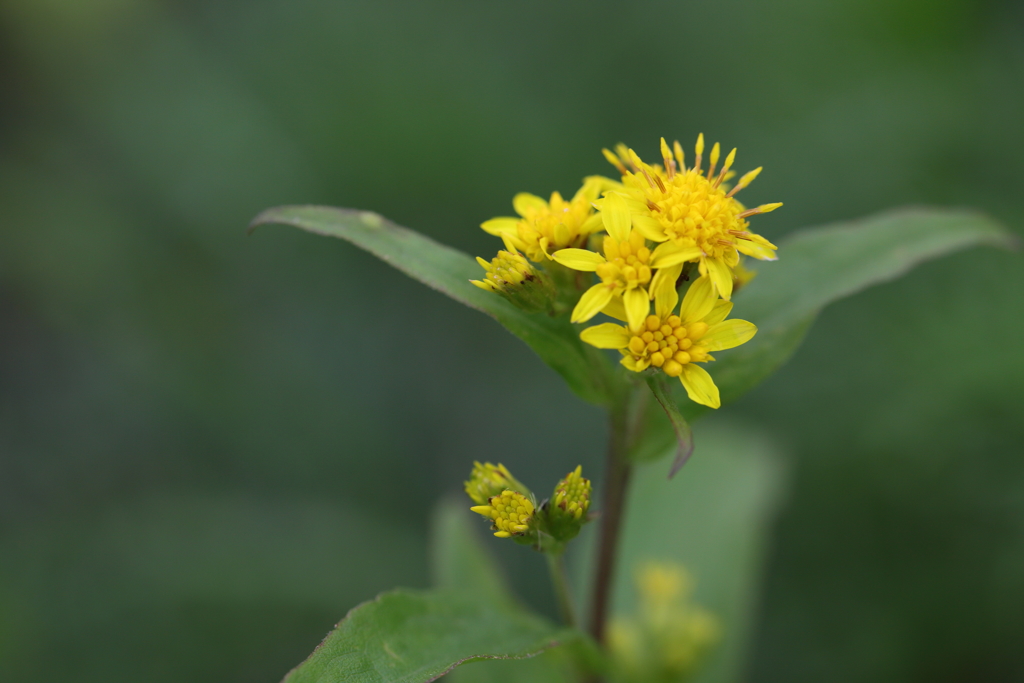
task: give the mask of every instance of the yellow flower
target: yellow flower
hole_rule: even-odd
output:
[[[502,238],[511,249],[518,249],[534,262],[542,262],[550,258],[551,252],[566,248],[583,246],[590,234],[600,230],[602,226],[600,218],[595,211],[593,203],[606,189],[620,186],[616,181],[600,176],[592,176],[585,179],[583,185],[568,202],[557,192],[553,192],[549,201],[528,193],[519,193],[513,199],[513,206],[520,217],[498,217],[484,222],[481,226],[486,232]]]
[[[503,492],[490,498],[487,505],[478,505],[469,509],[492,520],[492,528],[496,537],[505,538],[524,535],[533,530],[534,514],[535,508],[531,500],[522,494],[511,490],[504,490]]]
[[[579,248],[562,249],[551,256],[559,263],[575,270],[595,272],[602,281],[584,292],[571,314],[571,322],[585,322],[607,307],[615,299],[621,298],[626,316],[632,325],[639,325],[650,311],[649,296],[646,286],[652,281],[651,252],[643,235],[631,227],[631,214],[626,201],[618,194],[608,194],[601,205],[600,219],[608,234],[603,240],[602,254]]]
[[[617,616],[609,625],[609,647],[613,665],[623,681],[640,681],[689,680],[705,660],[711,648],[721,640],[721,624],[715,615],[693,602],[693,580],[684,567],[674,563],[651,563],[641,565],[635,578],[640,600],[636,614],[630,617]]]
[[[732,269],[736,267],[740,253],[763,260],[776,260],[776,247],[763,237],[749,231],[747,218],[755,214],[766,213],[780,207],[781,203],[767,204],[748,210],[733,196],[753,181],[761,171],[760,167],[744,175],[731,190],[722,183],[733,175],[730,170],[737,150],[729,152],[720,171],[715,173],[720,154],[719,143],[713,146],[706,175],[701,168],[704,139],[701,133],[695,147],[696,157],[692,168],[685,167],[682,147],[675,141],[673,154],[663,137],[660,143],[664,166],[645,164],[632,149],[619,149],[619,156],[603,149],[606,158],[616,166],[623,175],[624,194],[633,213],[633,226],[647,238],[660,244],[652,253],[652,267],[660,270],[652,289],[674,286],[685,262],[698,262],[700,275],[708,275],[723,299],[730,300],[733,289]]]
[[[582,340],[598,348],[617,349],[623,354],[622,365],[633,372],[641,372],[650,367],[658,368],[668,376],[679,378],[691,400],[716,409],[721,406],[719,391],[708,373],[699,365],[714,360],[711,352],[732,348],[749,341],[757,331],[752,323],[741,320],[725,320],[732,307],[731,302],[719,300],[709,277],[703,276],[692,283],[686,293],[677,315],[672,313],[678,299],[674,289],[660,292],[655,300],[656,312],[645,319],[642,325],[621,326],[614,323],[606,323],[585,329],[580,335]]]
[[[475,460],[469,480],[463,483],[467,494],[473,501],[480,505],[486,504],[491,497],[498,495],[506,489],[513,489],[529,496],[530,491],[516,479],[502,463],[494,465],[489,462],[482,464]]]

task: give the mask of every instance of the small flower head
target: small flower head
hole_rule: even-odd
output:
[[[595,212],[593,203],[605,189],[619,185],[614,180],[598,176],[586,178],[583,185],[568,202],[557,192],[553,192],[549,200],[527,193],[516,194],[512,205],[520,217],[498,217],[485,222],[481,226],[486,232],[501,237],[512,247],[522,252],[533,262],[542,262],[548,260],[552,252],[566,248],[583,246],[590,235],[602,228],[600,216]]]
[[[609,625],[609,643],[614,665],[624,681],[681,680],[694,674],[711,648],[721,639],[720,621],[713,614],[692,603],[693,580],[682,565],[667,563],[650,563],[642,567],[635,578],[640,600],[638,611],[634,617],[614,619]]]
[[[476,460],[469,479],[464,483],[465,491],[473,501],[479,505],[486,505],[491,498],[502,493],[505,489],[512,489],[530,495],[529,490],[514,478],[506,467],[501,464],[494,465],[489,462],[482,464]]]
[[[699,365],[714,360],[711,352],[733,348],[750,340],[756,332],[754,324],[741,320],[725,320],[732,307],[731,302],[719,300],[708,276],[702,276],[690,285],[677,314],[673,312],[677,298],[674,288],[656,299],[656,312],[637,326],[624,326],[606,323],[585,329],[580,335],[582,340],[599,348],[618,349],[623,356],[621,364],[631,371],[641,372],[652,366],[671,377],[678,377],[693,401],[714,408],[720,407],[719,391],[708,373]]]
[[[601,219],[608,234],[602,241],[602,254],[583,249],[572,248],[559,251],[552,255],[553,260],[574,270],[595,272],[602,281],[582,294],[571,315],[571,322],[586,322],[614,301],[621,303],[631,324],[639,325],[650,310],[648,287],[652,280],[651,252],[642,233],[631,228],[630,210],[625,200],[617,194],[611,192],[601,203]]]
[[[548,503],[547,512],[549,531],[559,541],[568,541],[575,537],[587,519],[591,494],[591,482],[581,476],[582,467],[578,466],[557,484],[552,497]]]
[[[523,536],[534,533],[536,529],[534,517],[535,508],[531,500],[527,496],[507,488],[499,494],[491,497],[486,505],[473,506],[471,510],[492,520],[492,529],[496,537],[505,538]]]
[[[701,275],[708,275],[723,299],[730,300],[732,291],[732,270],[737,264],[740,253],[759,259],[774,260],[776,247],[764,238],[749,231],[748,217],[777,209],[782,203],[767,204],[748,210],[733,196],[753,181],[760,172],[758,168],[744,175],[731,190],[724,182],[733,176],[731,169],[736,153],[735,148],[728,154],[720,170],[716,171],[721,146],[716,142],[710,154],[710,164],[705,174],[701,166],[704,144],[703,135],[699,135],[695,149],[696,155],[692,168],[685,167],[682,147],[676,142],[672,151],[662,138],[661,148],[664,165],[646,165],[632,149],[619,149],[618,157],[606,151],[605,156],[616,161],[615,165],[623,174],[624,195],[633,214],[633,225],[649,239],[660,244],[651,257],[655,268],[675,268],[673,281],[684,262],[698,262]]]
[[[472,284],[482,289],[500,294],[518,307],[531,311],[549,310],[555,293],[548,277],[537,269],[518,252],[514,250],[509,251],[501,250],[491,262],[478,257],[477,261],[486,271],[483,280],[470,280]]]

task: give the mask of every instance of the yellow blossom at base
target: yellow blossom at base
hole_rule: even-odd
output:
[[[610,654],[619,679],[631,683],[670,680],[686,680],[696,672],[712,646],[721,639],[721,625],[715,616],[692,602],[693,580],[683,566],[673,563],[649,563],[640,567],[635,578],[640,600],[638,612],[632,617],[617,617],[609,623],[608,637]]]
[[[524,535],[532,530],[535,508],[530,499],[522,494],[511,490],[506,490],[501,493],[490,498],[488,504],[471,507],[471,510],[492,520],[492,528],[496,537],[505,538]]]
[[[733,288],[732,270],[737,266],[740,253],[762,260],[776,260],[776,247],[763,237],[749,231],[748,216],[775,210],[781,203],[767,204],[748,210],[733,196],[753,181],[761,171],[760,167],[746,174],[731,189],[723,183],[732,176],[731,167],[735,159],[735,148],[728,154],[721,169],[716,173],[721,147],[715,142],[706,174],[701,167],[704,139],[701,133],[695,148],[696,155],[692,168],[685,167],[683,149],[677,141],[671,151],[663,137],[660,144],[664,165],[646,165],[632,149],[620,149],[618,157],[605,149],[605,156],[622,172],[623,194],[629,204],[634,226],[648,239],[659,244],[652,254],[652,267],[664,269],[664,277],[652,287],[673,285],[685,262],[698,262],[700,274],[708,276],[723,299],[730,300]]]
[[[744,320],[725,320],[732,308],[731,302],[719,300],[714,287],[706,275],[690,284],[677,315],[673,313],[677,299],[674,289],[656,299],[656,313],[647,317],[641,325],[622,326],[610,322],[585,329],[580,336],[583,341],[598,348],[617,349],[623,356],[621,365],[637,373],[653,366],[671,377],[678,377],[692,401],[717,409],[721,404],[718,389],[709,374],[699,364],[715,360],[711,352],[733,348],[750,340],[756,334],[756,326]]]
[[[589,235],[601,229],[602,225],[600,217],[595,211],[593,203],[606,189],[620,186],[616,181],[600,176],[592,176],[585,179],[583,185],[570,200],[566,201],[558,192],[553,192],[549,200],[527,193],[518,193],[513,200],[513,206],[519,217],[496,217],[481,224],[482,229],[491,234],[502,238],[508,245],[522,252],[532,261],[541,262],[549,259],[552,252],[562,249],[584,245]]]

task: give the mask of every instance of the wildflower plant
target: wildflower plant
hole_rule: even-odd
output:
[[[747,208],[737,197],[763,171],[759,166],[738,176],[736,148],[723,157],[717,141],[706,156],[701,133],[689,164],[682,144],[661,139],[652,163],[624,144],[603,152],[616,177],[589,175],[569,200],[555,190],[544,197],[520,192],[511,200],[515,214],[483,221],[481,228],[496,239],[496,255],[476,259],[366,211],[314,206],[283,206],[260,213],[252,226],[277,223],[347,240],[432,288],[490,316],[528,345],[580,398],[607,411],[610,430],[607,465],[593,486],[578,464],[579,454],[549,453],[551,460],[570,471],[558,482],[530,490],[505,465],[474,462],[464,484],[465,504],[438,512],[434,556],[437,589],[425,591],[394,590],[353,610],[286,681],[431,681],[472,660],[525,658],[548,651],[538,664],[547,680],[686,681],[698,675],[704,658],[714,659],[715,644],[737,638],[738,625],[693,601],[690,575],[671,560],[679,554],[669,541],[654,543],[653,565],[621,557],[623,520],[634,541],[645,532],[666,539],[701,515],[678,515],[672,498],[645,485],[650,464],[673,454],[669,479],[688,461],[695,447],[690,421],[735,400],[771,375],[794,353],[818,313],[829,303],[899,275],[920,262],[975,245],[1009,245],[1008,233],[983,215],[971,211],[921,208],[899,209],[857,221],[798,232],[776,245],[755,231],[750,219],[783,206],[778,201]],[[497,567],[473,535],[471,513],[499,542],[519,544],[546,557],[562,625],[530,613],[503,587]],[[579,560],[591,578],[586,608],[580,611],[562,558],[590,522],[597,528],[596,549]],[[635,613],[610,616],[613,588],[635,574],[641,595]],[[713,571],[731,577],[728,566]],[[715,680],[735,680],[736,672]]]

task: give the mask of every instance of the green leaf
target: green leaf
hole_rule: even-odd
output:
[[[999,224],[983,214],[971,211],[922,208],[903,208],[848,222],[839,223],[795,233],[780,244],[778,262],[761,265],[757,278],[734,298],[733,316],[755,322],[759,333],[748,343],[720,354],[719,359],[708,367],[720,389],[723,403],[736,399],[772,374],[796,349],[816,316],[826,305],[877,284],[896,279],[921,263],[971,247],[985,245],[1012,248],[1015,238]]]
[[[598,404],[607,403],[617,381],[606,358],[595,349],[581,342],[577,331],[564,316],[553,317],[540,313],[527,313],[517,308],[501,297],[473,286],[469,281],[482,277],[482,269],[470,256],[393,223],[372,212],[320,206],[283,206],[265,210],[253,220],[250,229],[266,224],[285,224],[317,234],[341,238],[373,254],[404,273],[462,303],[494,318],[510,332],[525,342],[546,363],[561,375],[576,394],[587,401]]]
[[[904,208],[860,219],[797,232],[781,242],[778,262],[758,264],[758,277],[735,296],[732,317],[749,320],[758,326],[758,333],[750,342],[716,355],[717,360],[707,366],[721,394],[723,404],[733,401],[765,380],[793,355],[820,311],[829,304],[875,285],[901,276],[920,263],[975,246],[987,245],[1008,248],[1015,246],[1015,238],[993,219],[974,211],[919,208]],[[656,407],[649,406],[646,417],[649,427],[630,455],[636,461],[650,460],[654,454],[667,454],[674,436],[670,424]],[[709,409],[689,400],[681,386],[675,383],[673,393],[681,413],[691,421]]]
[[[558,628],[546,621],[518,609],[483,599],[476,593],[451,590],[418,591],[397,588],[353,609],[309,657],[284,679],[285,683],[420,683],[435,680],[465,662],[483,659],[512,659],[529,657],[577,637],[575,632]]]
[[[648,561],[683,563],[696,580],[695,602],[714,613],[723,623],[723,638],[699,673],[696,682],[728,683],[739,680],[749,638],[758,585],[764,562],[767,533],[781,499],[785,471],[773,446],[762,437],[737,426],[711,421],[698,430],[699,456],[688,463],[684,475],[669,482],[660,467],[637,467],[630,487],[613,598],[613,616],[633,615],[638,603],[633,583],[637,570]]]

